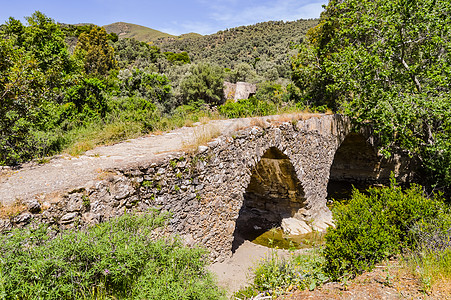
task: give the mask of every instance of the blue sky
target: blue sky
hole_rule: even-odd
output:
[[[271,20],[281,20],[290,21],[304,18],[318,18],[322,9],[322,5],[328,2],[324,0],[223,0],[219,1],[211,0],[174,1],[168,0],[152,0],[148,1],[140,0],[79,0],[75,1],[69,0],[0,0],[0,23],[4,23],[10,16],[23,21],[25,16],[29,16],[37,9],[58,22],[74,24],[79,23],[94,23],[98,25],[105,25],[121,21],[145,26],[175,35],[191,32],[195,32],[203,34],[211,34],[223,29],[236,27],[242,25],[248,25]]]

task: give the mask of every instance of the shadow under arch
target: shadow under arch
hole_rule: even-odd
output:
[[[351,196],[353,186],[362,190],[379,182],[381,178],[381,161],[377,154],[376,150],[372,145],[368,143],[365,137],[360,133],[349,133],[336,151],[330,170],[329,180],[327,188],[327,199],[347,199]]]
[[[234,240],[232,244],[232,254],[246,240],[253,240],[263,233],[272,228],[281,226],[282,219],[286,218],[295,217],[302,218],[302,209],[305,205],[305,194],[302,185],[297,176],[295,169],[288,156],[275,147],[270,147],[265,152],[258,163],[253,167],[251,177],[248,185],[243,195],[244,200],[237,219],[234,234]]]

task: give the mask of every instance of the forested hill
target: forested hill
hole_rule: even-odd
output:
[[[300,20],[288,22],[280,21],[270,21],[248,26],[242,26],[217,32],[215,34],[199,37],[181,39],[169,38],[156,40],[155,44],[164,51],[178,52],[182,51],[186,51],[193,62],[198,62],[203,61],[218,64],[224,67],[232,68],[237,64],[241,62],[245,62],[251,65],[255,66],[257,61],[266,61],[275,66],[280,66],[287,63],[289,59],[287,55],[290,50],[290,43],[293,42],[298,44],[305,35],[308,29],[315,26],[318,22],[317,18],[316,19]],[[260,64],[260,67],[268,69],[268,66]],[[288,68],[285,72],[289,72]]]

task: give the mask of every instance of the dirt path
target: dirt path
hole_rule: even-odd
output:
[[[0,205],[9,206],[17,200],[23,200],[40,195],[61,192],[81,187],[96,179],[101,171],[107,169],[125,167],[132,165],[138,165],[159,156],[163,156],[181,149],[191,144],[201,135],[213,132],[217,134],[228,134],[242,128],[248,127],[256,123],[256,118],[245,118],[241,119],[215,120],[203,125],[199,124],[193,127],[184,127],[159,135],[152,135],[128,140],[114,145],[97,147],[78,157],[73,157],[69,155],[60,155],[51,158],[49,162],[44,164],[30,163],[25,164],[17,170],[4,169],[0,171]],[[283,116],[284,119],[291,118],[305,119],[308,114],[293,114]],[[281,116],[267,116],[259,119],[266,121],[279,120]]]
[[[290,255],[291,251],[280,249],[273,249],[252,243],[252,242],[246,240],[235,252],[231,258],[221,263],[216,263],[209,266],[209,270],[216,274],[219,286],[220,286],[226,289],[229,297],[235,292],[245,287],[251,283],[252,268],[256,266],[260,260],[270,257],[271,253],[272,252],[276,251],[279,257],[285,257]],[[296,253],[305,252],[305,249],[294,251]]]

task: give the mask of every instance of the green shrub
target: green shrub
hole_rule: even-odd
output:
[[[120,83],[121,94],[124,96],[136,96],[142,98],[159,105],[163,111],[169,112],[173,108],[171,102],[169,101],[171,97],[172,89],[169,79],[163,74],[153,73],[135,68],[131,70],[126,69],[120,72]]]
[[[341,204],[334,208],[333,213],[336,227],[328,229],[326,236],[326,245],[324,251],[326,262],[325,271],[334,279],[339,279],[344,276],[352,277],[366,270],[370,270],[377,262],[395,255],[406,249],[415,249],[417,245],[415,238],[410,229],[420,220],[430,220],[438,216],[444,205],[442,201],[438,199],[426,198],[420,186],[415,185],[404,191],[392,181],[391,187],[377,188],[371,188],[364,194],[355,189],[348,205]]]
[[[192,249],[184,248],[178,240],[155,240],[151,238],[153,229],[163,225],[167,219],[164,215],[151,212],[145,215],[139,216],[126,215],[84,231],[61,232],[56,238],[49,240],[47,236],[48,229],[41,226],[37,230],[21,229],[0,236],[0,296],[4,299],[87,299],[109,298],[120,299],[219,299],[223,294],[215,285],[210,275],[205,269],[206,251],[198,248]]]
[[[254,276],[253,282],[250,286],[235,293],[235,297],[242,299],[247,299],[258,295],[264,293],[275,297],[293,289],[308,289],[312,290],[323,283],[328,279],[323,270],[324,258],[317,252],[307,253],[309,254],[294,255],[288,258],[282,258],[278,256],[276,252],[272,252],[270,257],[264,260],[256,266],[253,272]]]
[[[119,121],[127,123],[135,122],[141,124],[143,128],[149,131],[153,129],[154,124],[158,122],[160,118],[160,113],[154,104],[150,100],[143,98],[134,96],[136,97],[123,97],[115,98],[111,99],[108,103],[109,111],[105,119],[106,119],[107,123],[113,123]]]
[[[218,109],[220,114],[228,118],[237,118],[255,116],[264,116],[278,113],[278,109],[277,105],[270,101],[265,101],[259,100],[253,96],[248,99],[241,99],[236,102],[232,101],[228,101],[222,105]]]
[[[107,101],[104,92],[106,86],[102,80],[94,77],[90,78],[86,77],[82,77],[67,90],[65,96],[64,103],[61,107],[61,121],[68,122],[83,122],[86,120],[98,119],[104,116],[107,110]]]
[[[192,62],[191,61],[187,52],[184,51],[180,53],[166,52],[164,52],[165,57],[166,55],[167,60],[173,63],[175,62],[179,62],[184,64],[188,63]]]
[[[190,74],[183,78],[180,84],[180,91],[184,100],[184,104],[188,103],[192,101],[197,101],[201,100],[210,105],[215,105],[221,102],[224,96],[223,87],[224,89],[224,70],[218,66],[205,63],[191,65]]]

